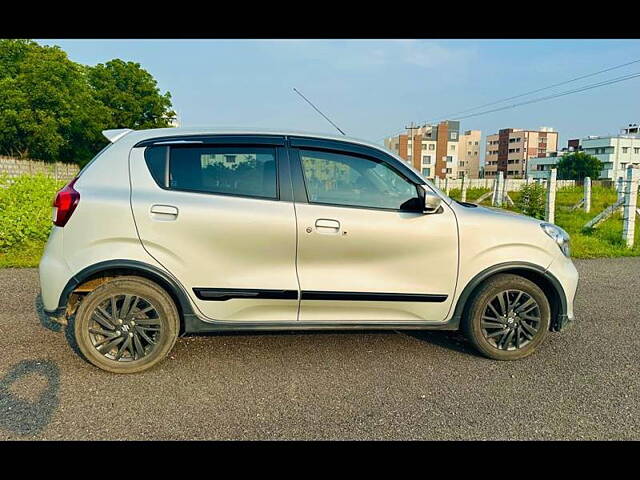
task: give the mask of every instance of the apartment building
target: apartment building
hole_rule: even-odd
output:
[[[469,130],[464,132],[459,138],[458,169],[458,178],[479,178],[480,166],[480,153],[481,131],[477,130]]]
[[[558,139],[558,133],[548,127],[542,127],[538,130],[527,130],[510,128],[501,130],[496,134],[487,136],[484,174],[486,178],[496,177],[498,171],[503,171],[506,178],[524,178],[527,168],[527,161],[533,157],[544,157],[549,152],[557,151]]]
[[[527,174],[532,178],[547,178],[549,170],[556,167],[559,160],[563,154],[576,150],[581,150],[597,158],[602,162],[603,166],[599,179],[615,180],[620,177],[625,177],[627,165],[640,165],[640,132],[637,124],[631,124],[620,129],[620,134],[616,135],[596,136],[589,136],[580,140],[569,140],[568,147],[561,152],[530,158],[527,167]]]
[[[581,145],[583,150],[587,153],[596,157],[603,163],[603,169],[600,175],[600,179],[604,179],[615,180],[626,175],[626,168],[630,165],[640,165],[640,134],[637,124],[632,124],[622,128],[619,135],[597,136],[592,136],[582,139]]]
[[[433,179],[437,176],[441,178],[459,178],[459,162],[458,157],[460,149],[460,124],[456,121],[443,121],[436,125],[425,124],[421,126],[411,126],[407,127],[406,133],[385,139],[385,147],[394,152],[429,179]]]

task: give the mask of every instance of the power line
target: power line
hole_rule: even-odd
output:
[[[451,118],[454,120],[460,120],[514,108],[524,105],[535,103],[552,99],[604,86],[617,83],[635,78],[640,77],[640,72],[631,74],[584,86],[579,88],[558,93],[543,97],[541,97],[526,101],[501,107],[463,116]],[[395,136],[393,135],[384,137],[384,139]]]
[[[549,89],[577,81],[620,68],[640,62],[640,58],[632,61],[611,67],[595,72],[577,77],[557,83],[540,88],[513,96],[497,100],[481,105],[446,115],[446,116],[435,117],[427,122],[443,119],[447,119],[455,115],[472,111],[482,108],[518,98]]]
[[[636,73],[589,85],[572,90],[562,92],[544,97],[541,97],[527,101],[501,107],[485,111],[454,118],[456,120],[464,119],[513,108],[524,105],[535,103],[576,93],[628,80],[635,78],[640,77],[640,72]]]

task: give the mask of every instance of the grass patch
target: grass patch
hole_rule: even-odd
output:
[[[18,246],[14,246],[0,252],[0,268],[30,268],[37,267],[43,252],[45,244],[45,242],[29,242]]]
[[[635,244],[633,248],[627,248],[622,239],[623,224],[621,211],[617,212],[604,222],[594,229],[584,230],[583,226],[589,221],[617,200],[617,195],[614,189],[593,186],[592,191],[591,213],[585,213],[582,208],[571,211],[571,207],[577,203],[583,197],[582,187],[566,187],[558,190],[556,201],[556,224],[562,227],[571,235],[573,255],[578,258],[598,258],[605,257],[610,258],[624,256],[640,256],[640,222],[636,220],[635,231]]]
[[[57,190],[65,183],[40,174],[38,175],[23,175],[13,179],[6,176],[0,175],[0,268],[13,267],[37,267],[52,226],[52,201]]]

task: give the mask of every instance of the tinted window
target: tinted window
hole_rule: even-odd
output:
[[[171,147],[169,174],[170,188],[181,190],[269,198],[277,198],[277,181],[275,153],[274,148],[262,147]]]
[[[145,152],[145,159],[148,167],[155,181],[160,185],[164,186],[165,182],[165,176],[166,156],[168,147],[162,146],[154,146],[156,147],[147,148]]]
[[[402,209],[414,204],[414,200],[417,196],[416,186],[384,163],[352,155],[306,150],[300,151],[307,192],[310,202],[341,205],[391,209]]]

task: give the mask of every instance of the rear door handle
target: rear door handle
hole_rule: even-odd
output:
[[[160,220],[173,220],[177,218],[179,211],[177,207],[168,205],[162,205],[156,204],[152,205],[150,211],[152,215],[152,218]]]
[[[339,232],[340,228],[340,222],[336,220],[330,219],[317,219],[315,223],[316,230],[320,233],[332,233],[334,234]]]

